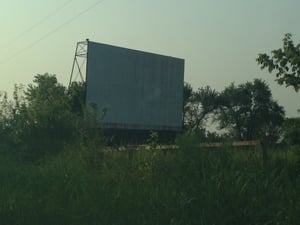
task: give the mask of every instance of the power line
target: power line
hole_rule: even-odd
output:
[[[16,52],[7,58],[1,61],[0,60],[0,64],[4,64],[3,63],[11,60],[29,49],[33,47],[39,43],[43,40],[47,38],[55,33],[61,29],[65,26],[71,23],[95,7],[101,3],[105,1],[106,0],[100,0],[92,4],[84,10],[72,17],[68,20],[63,23],[54,29],[44,35],[40,38],[33,42],[31,44]]]
[[[48,14],[40,20],[25,30],[19,34],[10,39],[6,44],[2,46],[0,50],[2,51],[6,49],[11,46],[11,44],[15,42],[21,38],[25,35],[33,30],[48,20],[52,17],[56,15],[63,9],[73,1],[75,0],[68,0],[63,4],[58,7],[53,11]]]

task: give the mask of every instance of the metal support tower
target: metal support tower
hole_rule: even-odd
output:
[[[83,73],[82,67],[85,65],[86,66],[87,57],[88,45],[89,39],[85,39],[87,40],[81,42],[77,42],[77,44],[74,57],[71,73],[69,84],[69,86],[70,86],[72,82],[77,80],[79,74],[82,82],[85,82],[84,76],[85,72],[86,74],[86,69],[84,70],[84,74]],[[75,69],[77,69],[77,72],[74,79]]]

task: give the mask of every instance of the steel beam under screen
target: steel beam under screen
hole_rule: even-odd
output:
[[[108,45],[88,41],[87,64],[87,71],[86,75],[87,91],[86,100],[87,104],[92,103],[96,104],[98,110],[106,109],[106,113],[101,122],[107,128],[167,130],[176,131],[181,130],[182,124],[183,96],[184,70],[184,60],[177,58]]]

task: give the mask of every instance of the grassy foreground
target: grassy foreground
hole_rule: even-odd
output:
[[[45,163],[38,165],[16,161],[0,156],[0,225],[83,225],[110,224],[143,225],[168,224],[239,225],[243,224],[252,225],[269,225],[273,224],[288,225],[300,224],[300,166],[294,151],[276,152],[270,152],[269,164],[264,168],[261,164],[261,154],[252,150],[235,150],[231,149],[213,150],[201,150],[193,148],[191,143],[182,141],[179,150],[166,152],[156,151],[138,151],[116,152],[103,151],[93,152],[83,149],[75,149],[71,147],[62,154],[48,159]]]

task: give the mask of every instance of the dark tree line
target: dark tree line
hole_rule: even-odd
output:
[[[32,84],[28,85],[26,89],[22,86],[15,86],[13,100],[8,99],[6,93],[2,93],[0,101],[0,125],[1,145],[5,145],[5,149],[10,149],[10,151],[17,151],[17,155],[22,158],[26,158],[30,160],[41,160],[45,155],[60,152],[66,144],[70,143],[79,138],[79,133],[83,125],[82,121],[85,116],[84,104],[84,85],[81,83],[73,83],[68,89],[59,83],[54,75],[45,74],[35,76]]]
[[[33,82],[26,89],[20,85],[15,87],[13,100],[8,100],[6,93],[1,94],[0,102],[1,106],[0,117],[0,132],[1,138],[0,145],[4,145],[12,151],[17,151],[19,157],[33,160],[42,159],[45,155],[58,153],[67,145],[91,136],[96,131],[88,127],[98,120],[96,115],[87,111],[84,101],[85,87],[84,83],[72,83],[68,89],[59,83],[54,75],[45,74],[35,76]],[[223,91],[219,92],[208,86],[194,90],[187,82],[184,87],[184,107],[183,114],[184,132],[199,135],[203,138],[212,141],[228,139],[239,140],[266,139],[271,143],[276,142],[281,135],[284,118],[284,110],[273,98],[268,85],[262,80],[257,79],[253,81],[238,85],[233,83],[226,87]],[[207,131],[207,121],[213,121],[219,129],[223,131],[222,135]],[[298,138],[294,137],[289,139],[289,143]],[[296,136],[297,132],[290,134]],[[288,123],[285,127],[291,127]]]
[[[217,124],[218,128],[227,132],[227,136],[237,140],[241,140],[262,139],[270,143],[274,143],[284,136],[284,142],[291,144],[299,144],[300,137],[299,134],[299,124],[300,118],[285,118],[284,108],[277,103],[272,97],[271,90],[264,80],[256,79],[252,82],[248,82],[238,85],[233,83],[226,87],[223,91],[218,92],[210,87],[199,88],[196,92],[190,84],[186,83],[184,87],[184,130],[190,133],[200,133],[205,137],[202,133],[212,134],[206,130],[207,126],[205,123],[209,117]],[[291,86],[297,92],[300,88],[300,44],[295,45],[292,39],[292,35],[288,33],[283,37],[283,47],[272,51],[270,55],[264,53],[258,55],[257,62],[262,69],[268,69],[269,73],[275,72],[276,80],[279,85]]]
[[[184,93],[188,93],[190,95],[185,95],[184,110],[184,128],[190,132],[196,132],[205,129],[205,120],[210,116],[220,129],[225,129],[230,136],[237,140],[267,139],[273,142],[279,138],[282,124],[284,120],[284,109],[273,98],[269,87],[263,80],[256,79],[252,82],[247,82],[243,84],[237,85],[233,83],[226,87],[223,91],[219,92],[210,88],[211,87],[200,88],[196,91],[193,91],[190,85],[186,83]]]

